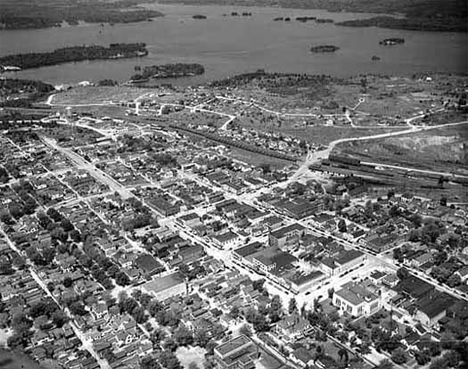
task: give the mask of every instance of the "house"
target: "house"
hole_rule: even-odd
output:
[[[387,273],[377,270],[375,271],[374,271],[370,274],[370,278],[374,283],[378,283],[378,284],[382,283],[384,279],[387,275]]]
[[[218,346],[214,350],[214,357],[221,369],[255,369],[255,365],[254,361],[259,355],[257,346],[247,337],[244,335],[240,335]]]
[[[339,290],[334,293],[333,298],[333,304],[343,311],[353,316],[358,317],[364,315],[371,315],[378,311],[382,307],[380,298],[375,294],[366,288],[353,282],[348,282]]]
[[[279,337],[284,341],[289,342],[293,342],[298,339],[304,336],[312,327],[309,322],[298,314],[294,312],[294,314],[285,317],[277,323],[276,327],[276,331]]]
[[[148,254],[143,254],[138,257],[135,261],[135,266],[142,270],[143,274],[146,278],[148,278],[165,270],[163,266],[152,256]]]
[[[465,266],[455,272],[454,274],[458,275],[461,279],[462,284],[463,283],[466,283],[468,280],[468,266]]]
[[[270,246],[277,247],[281,249],[286,249],[297,244],[305,232],[305,227],[295,222],[294,224],[284,227],[270,233],[269,238],[269,242]]]
[[[424,264],[433,260],[433,257],[431,253],[429,252],[425,252],[415,258],[411,261],[411,265],[414,267],[419,267]]]

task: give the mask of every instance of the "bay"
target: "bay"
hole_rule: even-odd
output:
[[[336,21],[372,17],[376,14],[331,13],[319,10],[288,9],[255,7],[193,6],[152,4],[147,6],[163,12],[166,16],[149,22],[113,25],[83,24],[76,26],[35,30],[0,30],[0,55],[33,52],[51,51],[57,48],[74,45],[106,45],[117,42],[146,42],[150,54],[144,58],[72,63],[2,74],[9,77],[35,79],[55,84],[74,83],[86,80],[97,81],[107,78],[126,82],[134,72],[134,67],[178,62],[199,63],[205,66],[206,72],[203,76],[158,81],[154,83],[171,83],[181,85],[197,84],[259,69],[275,72],[325,74],[342,77],[370,73],[392,75],[438,72],[468,73],[467,49],[468,35],[461,33],[441,33],[370,28],[352,28],[312,22],[303,23],[295,21],[296,16],[312,16],[332,19]],[[314,54],[310,52],[310,46],[328,44],[340,47],[335,53]],[[392,37],[404,38],[406,43],[388,48],[379,44],[380,40]],[[252,13],[252,17],[230,16],[233,11],[240,13],[247,11]],[[196,20],[191,17],[197,13],[208,16],[206,20]],[[276,17],[292,17],[290,22],[272,21]],[[371,61],[373,55],[380,57],[380,61]]]

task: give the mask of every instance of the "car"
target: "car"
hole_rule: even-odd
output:
[[[320,295],[316,298],[319,300],[324,296],[322,295]]]
[[[310,295],[311,291],[307,291],[305,294],[306,296]]]

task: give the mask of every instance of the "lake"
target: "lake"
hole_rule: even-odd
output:
[[[57,48],[74,45],[91,44],[105,45],[118,42],[146,42],[150,54],[144,58],[113,61],[98,61],[74,63],[4,74],[18,78],[36,79],[55,84],[79,82],[85,80],[96,81],[106,78],[125,81],[135,72],[133,67],[178,62],[199,63],[205,66],[206,73],[202,76],[162,81],[183,85],[200,83],[262,68],[268,71],[325,74],[343,77],[363,73],[394,74],[410,74],[418,72],[447,72],[462,73],[467,72],[467,55],[468,35],[461,33],[440,33],[369,28],[338,27],[333,24],[302,23],[294,20],[295,16],[315,16],[321,18],[330,18],[336,21],[372,17],[372,14],[332,13],[326,11],[252,7],[246,8],[215,6],[147,5],[166,14],[164,18],[156,18],[151,22],[111,25],[84,24],[77,26],[36,30],[16,30],[0,31],[0,55],[31,52],[51,51]],[[312,45],[331,44],[341,47],[337,52],[313,54],[309,50]],[[406,40],[405,44],[388,47],[379,45],[379,41],[391,37],[400,37]],[[230,17],[231,11],[252,11],[252,17]],[[273,22],[273,17],[290,16],[292,22]],[[206,20],[191,19],[196,13],[208,16]],[[371,61],[373,55],[379,56],[381,61]]]

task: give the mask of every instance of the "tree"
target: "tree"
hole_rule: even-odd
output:
[[[402,267],[397,270],[397,277],[401,280],[403,280],[409,277],[410,273],[409,272],[406,268]]]
[[[63,286],[67,288],[72,286],[73,282],[71,278],[69,277],[65,277],[63,281]]]
[[[347,350],[343,348],[342,348],[338,350],[338,354],[340,358],[340,361],[343,361],[343,358],[345,362],[348,362],[349,360],[349,355]]]
[[[262,277],[262,279],[256,280],[252,282],[252,285],[254,289],[260,292],[263,292],[264,288],[264,285],[265,281]]]
[[[293,312],[297,312],[297,303],[295,299],[296,298],[291,298],[289,302],[288,309],[289,313],[292,314]]]
[[[153,300],[148,306],[148,310],[151,316],[155,318],[156,314],[162,310],[163,310],[164,306],[158,301],[157,300]]]
[[[334,322],[338,321],[340,316],[339,315],[338,311],[336,310],[332,310],[328,315],[329,319],[333,322]]]
[[[347,227],[346,223],[344,219],[340,219],[338,223],[338,228],[339,232],[343,233],[347,232]]]
[[[441,353],[441,344],[438,342],[431,342],[428,347],[429,353],[431,357],[439,356]]]
[[[149,317],[148,316],[145,312],[145,309],[142,307],[136,307],[131,313],[132,316],[138,324],[142,324],[148,321]]]
[[[191,362],[189,365],[188,369],[199,369],[198,365],[194,362]]]
[[[172,352],[177,350],[177,344],[173,338],[170,337],[165,340],[163,345],[164,349]]]
[[[51,318],[53,323],[59,328],[61,328],[64,324],[68,322],[68,318],[66,314],[61,310],[56,310],[52,315],[52,317]]]
[[[447,279],[446,283],[451,287],[455,287],[461,284],[462,281],[461,280],[460,276],[457,274],[453,274]]]
[[[393,369],[394,367],[394,366],[391,361],[387,359],[383,359],[375,369]]]
[[[150,338],[151,342],[155,345],[159,344],[162,340],[163,341],[166,336],[166,334],[164,330],[160,329],[156,329],[151,333]]]
[[[191,344],[194,342],[194,338],[190,330],[182,326],[181,325],[174,333],[173,337],[179,346],[186,346]]]
[[[203,329],[197,329],[194,335],[194,341],[196,345],[200,347],[205,348],[208,343],[210,340],[209,336],[207,331]]]
[[[328,290],[328,296],[331,300],[332,299],[335,291],[333,287],[329,289]]]
[[[444,357],[433,359],[429,367],[429,369],[446,369],[448,368],[448,364],[447,359],[444,354]]]
[[[75,315],[78,315],[83,316],[87,314],[87,312],[85,309],[84,305],[80,302],[77,301],[77,302],[72,303],[69,308],[71,313]]]
[[[157,359],[150,356],[145,356],[140,362],[140,369],[160,369],[161,367],[159,364]]]
[[[180,369],[182,368],[180,363],[176,356],[171,352],[169,351],[163,351],[159,356],[159,363],[164,367],[167,369]]]
[[[230,317],[234,319],[237,319],[239,317],[240,313],[240,311],[238,307],[237,306],[233,306],[230,311],[229,314]]]
[[[245,324],[240,327],[239,332],[240,333],[248,337],[251,337],[253,333],[252,330],[249,325]]]
[[[405,351],[401,348],[395,348],[397,349],[393,350],[391,357],[392,361],[399,365],[402,364],[406,363],[408,360],[408,358]]]
[[[428,350],[426,349],[425,349],[421,351],[417,351],[415,354],[415,357],[417,364],[422,366],[427,364],[431,361],[431,357]]]

